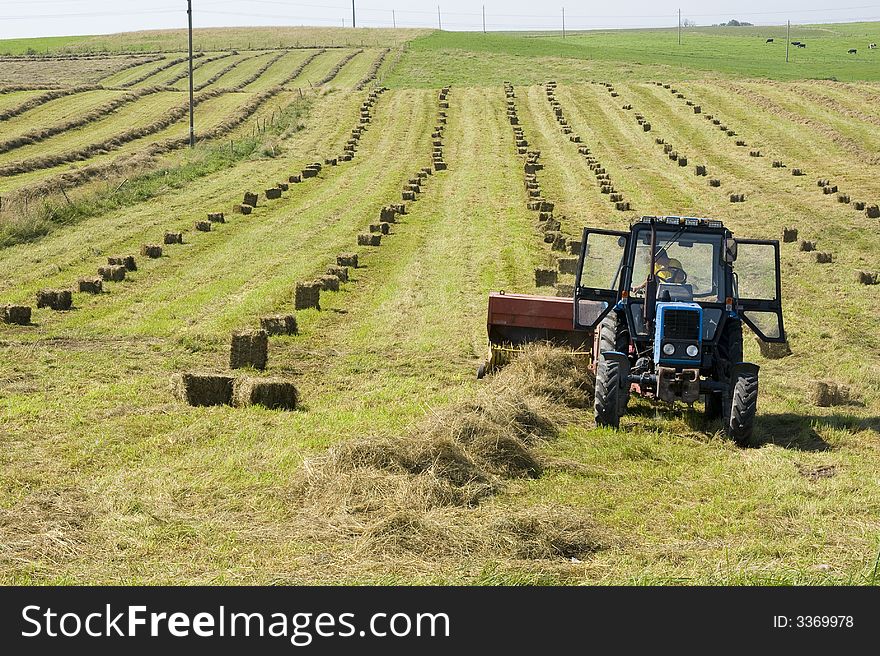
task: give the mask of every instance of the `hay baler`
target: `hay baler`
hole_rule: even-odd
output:
[[[633,392],[654,401],[693,403],[702,397],[708,418],[721,418],[726,433],[742,446],[751,441],[758,394],[758,365],[743,361],[743,322],[765,342],[784,342],[778,241],[735,239],[720,221],[702,218],[670,216],[642,218],[631,225],[629,232],[584,228],[569,324],[546,318],[547,298],[507,294],[506,302],[490,299],[489,328],[491,352],[520,348],[528,341],[547,341],[582,349],[589,339],[593,342],[591,362],[596,374],[595,415],[598,425],[617,427]],[[509,326],[516,326],[519,341],[511,347],[505,342]],[[492,322],[502,320],[500,328]]]

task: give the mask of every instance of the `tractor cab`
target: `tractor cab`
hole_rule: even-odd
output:
[[[596,369],[596,417],[599,424],[617,426],[632,391],[660,401],[693,403],[702,395],[708,415],[724,417],[726,430],[742,443],[750,438],[756,400],[758,366],[742,362],[742,322],[766,342],[785,342],[782,314],[778,241],[735,239],[720,221],[703,218],[668,216],[645,217],[633,223],[628,232],[588,228],[584,230],[574,295],[574,325],[577,330],[594,331],[593,363]]]

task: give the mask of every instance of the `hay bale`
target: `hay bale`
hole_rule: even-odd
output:
[[[359,246],[381,246],[381,234],[362,233],[357,236],[357,242]]]
[[[554,237],[551,243],[551,250],[556,251],[565,252],[567,244],[567,238],[558,231],[553,231],[548,234],[553,234]]]
[[[569,241],[568,243],[569,253],[574,255],[578,255],[580,254],[582,242],[580,241]]]
[[[215,223],[225,223],[225,214],[222,212],[216,212],[212,213],[208,213],[207,216],[208,221]]]
[[[825,264],[832,263],[832,257],[831,253],[823,252],[814,252],[814,258],[816,263],[821,264]]]
[[[196,221],[194,225],[195,229],[198,231],[206,232],[210,232],[212,228],[211,222],[207,221]]]
[[[855,277],[857,284],[868,285],[875,285],[880,284],[880,272],[860,271],[856,271]]]
[[[228,375],[208,374],[179,373],[171,375],[171,392],[175,398],[192,406],[205,406],[230,405],[232,400],[234,378]]]
[[[682,156],[683,157],[679,157],[678,161],[678,165],[681,167],[686,167],[688,163],[688,159],[687,158]]]
[[[289,183],[295,183],[293,184],[300,183],[302,180],[302,176],[298,174],[290,175],[288,179]]]
[[[796,242],[798,238],[798,228],[791,228],[783,227],[783,242],[786,243]]]
[[[340,282],[344,283],[349,281],[349,274],[348,267],[335,265],[329,265],[326,272],[328,275],[332,275],[338,278]]]
[[[826,195],[830,195],[838,192],[838,187],[835,185],[829,185],[824,187],[823,188],[823,193]]]
[[[278,335],[298,335],[298,329],[297,320],[295,315],[273,315],[260,318],[260,325],[261,329],[271,336]]]
[[[320,310],[320,294],[322,287],[321,283],[314,281],[310,282],[296,282],[294,305],[296,310],[300,310],[312,308]]]
[[[814,405],[821,407],[830,407],[834,406],[847,405],[853,402],[851,391],[847,386],[831,381],[816,380],[812,382],[811,400]]]
[[[829,185],[830,184],[829,180],[825,179],[818,179],[817,182],[817,186],[820,187],[824,187]]]
[[[153,244],[144,244],[141,248],[141,255],[153,259],[161,258],[163,250],[162,246]]]
[[[114,256],[112,257],[108,257],[108,265],[123,266],[129,271],[137,271],[136,259],[132,256]]]
[[[794,176],[802,176],[806,174],[799,168],[793,168],[790,173]]]
[[[276,187],[276,188],[265,189],[265,194],[267,200],[271,200],[280,199],[282,195],[282,190]]]
[[[709,186],[713,187],[717,187],[716,188],[721,186],[721,182],[720,179],[710,179],[709,182]]]
[[[651,125],[649,122],[645,122],[642,124],[643,130],[644,132],[648,132],[651,131]]]
[[[250,215],[253,208],[249,205],[242,204],[234,208],[235,212],[244,215]]]
[[[702,110],[700,105],[694,105],[693,108],[694,114],[700,114]]]
[[[619,211],[630,211],[631,209],[630,203],[627,201],[623,201],[615,203],[615,209]]]
[[[785,164],[782,161],[777,160],[773,161],[772,166],[774,168],[785,168]]]
[[[438,160],[434,162],[434,167],[436,171],[447,170],[447,164],[443,161]]]
[[[402,200],[407,201],[414,201],[416,200],[416,196],[415,192],[411,191],[405,191],[403,192],[402,193]]]
[[[396,218],[397,212],[395,207],[391,206],[384,206],[380,211],[380,222],[391,223],[396,223]]]
[[[812,241],[801,239],[799,239],[797,243],[798,243],[798,250],[802,252],[810,252],[815,251],[816,247],[816,241]]]
[[[540,267],[535,269],[535,281],[536,287],[552,286],[556,284],[558,278],[557,269]]]
[[[866,217],[870,219],[880,218],[880,206],[876,205],[865,206],[865,211]]]
[[[567,275],[576,275],[579,258],[575,257],[569,258],[560,258],[558,261],[558,269],[560,274]]]
[[[745,202],[745,195],[743,194],[730,194],[730,202],[733,203],[738,203]]]
[[[100,294],[103,290],[103,283],[101,277],[82,277],[78,279],[78,291],[81,293]]]
[[[235,383],[233,393],[233,403],[235,407],[246,407],[258,405],[271,409],[293,410],[297,408],[298,398],[298,391],[292,382],[278,378],[255,378],[245,377]]]
[[[728,129],[727,131],[726,129],[726,134],[728,137],[732,137],[736,135],[736,133],[734,130],[730,129]]]
[[[166,232],[164,235],[163,242],[165,245],[178,244],[183,244],[183,234],[179,232]]]
[[[31,321],[31,308],[28,306],[5,305],[0,307],[0,322],[19,325],[28,325]]]
[[[289,184],[284,182],[280,182],[275,186],[283,192],[285,192],[289,190]]]
[[[792,354],[790,347],[788,342],[776,343],[769,343],[761,340],[759,336],[755,335],[754,338],[759,348],[761,355],[768,359],[781,359]]]
[[[49,308],[56,311],[63,311],[70,310],[72,305],[72,292],[69,290],[45,289],[37,292],[36,296],[38,308]]]
[[[557,284],[556,289],[556,296],[561,297],[574,298],[574,285],[566,284]]]
[[[242,204],[253,208],[257,207],[258,202],[258,198],[257,194],[250,192],[246,192],[243,199]]]
[[[337,255],[336,262],[338,266],[345,267],[358,268],[358,253],[342,253]]]
[[[339,291],[340,287],[340,279],[336,275],[326,274],[318,277],[315,281],[321,284],[321,289],[324,291]]]
[[[746,142],[743,140],[736,140],[736,146],[741,147],[743,147],[747,146]]]
[[[864,210],[866,205],[864,201],[852,201],[853,208],[858,211],[862,211]]]
[[[262,330],[253,330],[237,331],[232,333],[230,360],[230,368],[235,369],[247,367],[252,367],[259,370],[265,369],[268,357],[268,331]]]
[[[706,165],[696,165],[695,168],[695,175],[698,176],[706,176],[707,174],[707,169]]]
[[[98,275],[105,281],[116,282],[120,282],[125,279],[127,270],[125,266],[121,265],[106,265],[98,268]]]

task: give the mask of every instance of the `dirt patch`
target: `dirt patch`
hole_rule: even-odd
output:
[[[822,479],[835,477],[837,470],[836,465],[824,465],[811,467],[798,463],[796,463],[800,475],[814,482]]]

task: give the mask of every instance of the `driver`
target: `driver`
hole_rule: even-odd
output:
[[[655,258],[654,273],[658,280],[663,283],[683,284],[687,279],[687,275],[678,259],[669,257],[665,248],[661,247],[657,252]],[[647,278],[643,283],[633,288],[633,292],[639,292],[645,290],[647,283]]]

